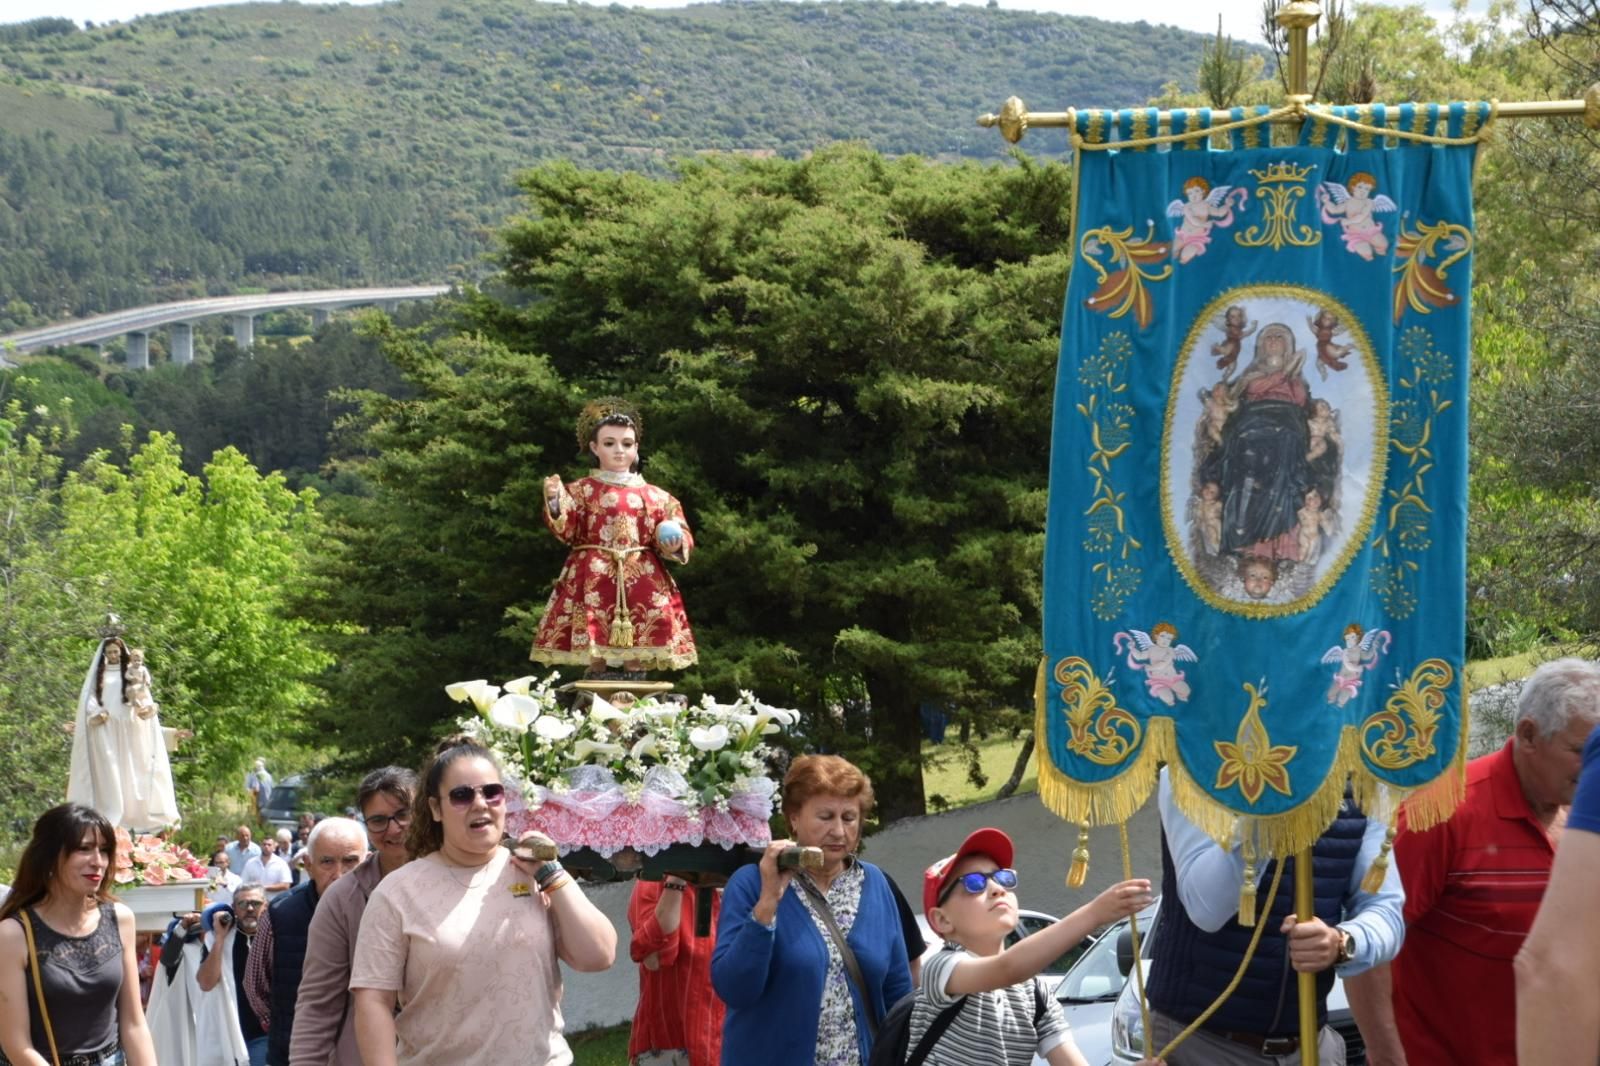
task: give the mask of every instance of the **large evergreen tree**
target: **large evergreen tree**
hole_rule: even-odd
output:
[[[368,403],[374,496],[349,518],[339,559],[319,588],[332,617],[355,625],[340,641],[334,704],[362,721],[347,728],[373,757],[388,755],[451,712],[438,688],[461,677],[522,673],[528,638],[562,556],[536,514],[545,473],[578,474],[571,422],[583,397],[622,391],[644,407],[647,476],[684,501],[700,547],[680,576],[702,654],[682,687],[724,692],[743,686],[806,709],[809,741],[855,757],[875,776],[887,818],[923,810],[917,707],[931,701],[977,715],[1027,696],[1038,651],[1038,584],[1057,317],[1066,268],[1067,170],[1051,165],[941,167],[846,146],[801,162],[713,159],[686,164],[673,182],[552,165],[525,176],[531,210],[506,230],[502,286],[467,301],[459,335],[438,344],[396,334],[390,347],[417,396]]]

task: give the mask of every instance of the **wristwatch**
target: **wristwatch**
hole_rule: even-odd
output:
[[[1352,960],[1354,953],[1354,944],[1353,935],[1348,931],[1336,926],[1335,928],[1341,938],[1334,965],[1345,965]]]

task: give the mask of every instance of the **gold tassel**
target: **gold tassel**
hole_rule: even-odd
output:
[[[1238,919],[1240,924],[1249,927],[1254,926],[1256,918],[1257,876],[1255,863],[1254,830],[1253,822],[1246,820],[1242,822],[1242,855],[1244,860],[1243,879],[1240,896]]]
[[[1367,870],[1361,885],[1362,891],[1370,894],[1378,892],[1384,883],[1390,860],[1389,856],[1397,833],[1398,803],[1391,812],[1384,840],[1379,853]]]
[[[1072,854],[1072,860],[1066,880],[1066,885],[1071,888],[1082,888],[1086,882],[1089,863],[1088,841],[1089,837],[1089,826],[1086,821],[1080,827],[1077,845]]]

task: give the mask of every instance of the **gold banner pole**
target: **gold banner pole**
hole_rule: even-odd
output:
[[[1318,1054],[1317,991],[1316,974],[1302,971],[1298,975],[1298,989],[1301,1062],[1303,1066],[1318,1066]],[[1312,848],[1306,847],[1297,854],[1295,860],[1295,905],[1298,921],[1307,922],[1314,918],[1314,880]]]

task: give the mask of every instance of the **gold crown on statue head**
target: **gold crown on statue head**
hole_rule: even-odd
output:
[[[634,431],[636,439],[642,440],[642,419],[635,407],[622,397],[608,396],[588,402],[581,411],[576,424],[576,439],[580,452],[585,452],[598,427],[604,422],[614,416],[626,418]]]

